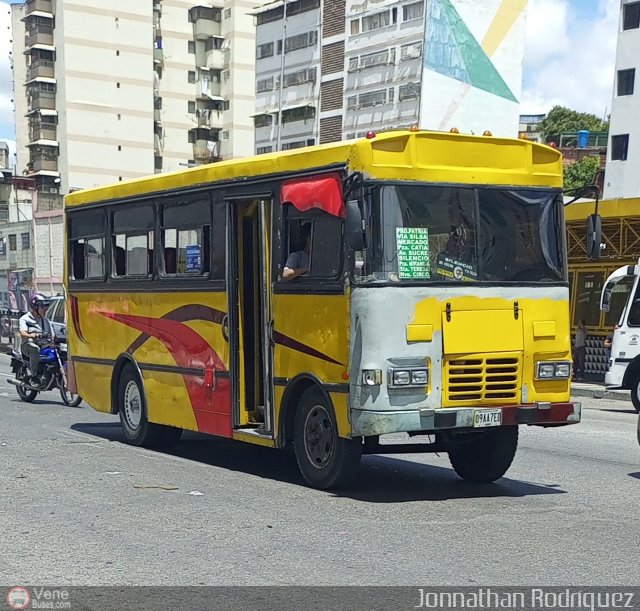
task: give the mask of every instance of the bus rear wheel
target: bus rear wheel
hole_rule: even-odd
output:
[[[177,443],[182,433],[181,429],[148,422],[145,397],[140,379],[133,367],[127,366],[122,372],[119,382],[118,391],[118,409],[120,420],[126,440],[129,444],[140,447],[166,447]]]
[[[297,463],[304,478],[310,486],[320,489],[336,489],[349,485],[357,474],[362,451],[362,442],[361,438],[347,439],[338,436],[335,414],[332,405],[318,388],[310,388],[303,393],[296,412],[294,426],[294,447]]]
[[[502,477],[511,465],[517,449],[518,437],[518,426],[509,426],[498,428],[481,433],[464,434],[459,437],[449,451],[449,457],[451,464],[458,476],[465,480],[480,483],[490,483]]]

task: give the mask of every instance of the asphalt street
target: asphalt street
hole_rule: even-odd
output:
[[[20,402],[14,388],[5,382],[9,359],[0,355],[0,584],[35,583],[75,585],[266,585],[270,584],[359,585],[637,585],[640,558],[640,448],[636,436],[637,416],[628,403],[583,397],[583,423],[560,429],[522,428],[518,454],[508,476],[489,486],[461,482],[450,467],[446,455],[366,456],[356,484],[345,493],[321,492],[305,487],[290,454],[190,433],[168,454],[125,446],[117,419],[88,408],[66,408],[56,393],[41,394],[33,405]]]

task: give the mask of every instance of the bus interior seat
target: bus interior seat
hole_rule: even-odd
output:
[[[164,265],[166,274],[173,274],[177,273],[176,262],[176,248],[164,248]]]

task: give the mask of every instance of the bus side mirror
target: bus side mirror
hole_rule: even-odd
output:
[[[600,216],[596,214],[592,214],[587,219],[587,257],[591,260],[595,260],[600,259],[602,232],[602,221]]]
[[[360,251],[366,249],[366,241],[365,224],[359,200],[349,200],[346,204],[346,216],[345,229],[347,242],[351,250],[356,251]]]

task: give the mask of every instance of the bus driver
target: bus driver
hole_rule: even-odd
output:
[[[308,223],[302,226],[302,237],[304,241],[304,246],[303,250],[299,250],[291,253],[287,259],[283,272],[283,280],[292,280],[309,272],[310,262],[311,236],[311,224]]]

